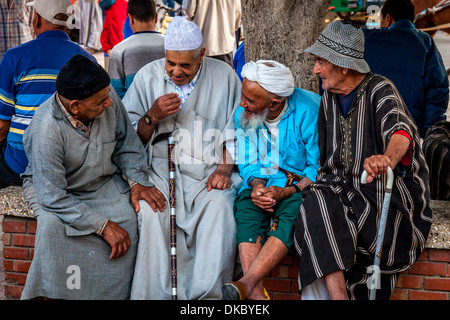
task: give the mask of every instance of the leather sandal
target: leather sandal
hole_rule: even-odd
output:
[[[223,300],[245,300],[246,296],[247,296],[246,291],[245,285],[242,283],[238,281],[234,282],[230,282],[223,285],[222,288]]]

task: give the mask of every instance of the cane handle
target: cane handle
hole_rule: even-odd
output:
[[[388,189],[392,189],[392,187],[394,179],[394,175],[392,170],[389,166],[388,168],[387,175],[387,179],[386,188]],[[366,185],[367,181],[368,174],[366,170],[364,170],[361,176],[361,183]]]

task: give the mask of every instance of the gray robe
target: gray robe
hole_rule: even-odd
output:
[[[175,130],[174,137],[177,142],[176,187],[177,249],[178,277],[178,299],[222,299],[221,286],[226,282],[232,280],[236,253],[235,237],[236,229],[233,211],[233,204],[236,191],[241,179],[235,171],[232,175],[233,186],[229,189],[207,191],[206,186],[207,179],[215,170],[221,159],[221,153],[224,143],[234,139],[234,112],[240,101],[240,92],[241,84],[235,72],[226,64],[220,61],[208,58],[204,58],[201,72],[196,85],[178,113],[159,122],[155,132],[146,147],[149,154],[150,180],[169,200],[167,140],[152,145],[152,141],[158,134]],[[169,226],[169,204],[164,212],[155,212],[145,203],[141,201],[141,209],[138,215],[140,236],[136,266],[132,289],[131,299],[171,299]],[[123,100],[132,122],[138,121],[151,106],[157,98],[174,90],[172,85],[164,79],[165,59],[161,59],[147,65],[136,74],[134,81]],[[216,152],[215,157],[209,156],[214,148]]]
[[[21,299],[29,299],[41,296],[60,299],[125,299],[129,298],[137,246],[137,224],[136,215],[130,201],[129,185],[122,177],[122,173],[132,180],[146,186],[150,186],[146,169],[146,155],[117,94],[112,89],[110,95],[113,100],[112,107],[107,108],[102,116],[94,120],[89,136],[73,127],[65,117],[57,103],[54,95],[38,108],[31,124],[24,134],[24,147],[30,163],[24,175],[24,196],[37,217],[38,225],[35,243],[35,252]],[[108,218],[126,230],[129,234],[132,244],[128,252],[118,259],[110,260],[111,246],[100,236],[95,233],[103,224]]]

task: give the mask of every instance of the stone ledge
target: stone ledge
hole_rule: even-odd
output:
[[[433,214],[432,220],[432,224],[428,238],[425,247],[433,249],[450,249],[450,201],[432,200],[431,202],[431,206]]]
[[[4,189],[0,189],[0,215],[5,215],[22,217],[29,218],[34,218],[34,215],[31,209],[29,209],[24,199],[22,191],[22,187],[18,187],[12,186]]]
[[[426,248],[437,249],[450,249],[450,201],[444,201],[432,200],[431,205],[433,212],[433,221],[426,245]],[[0,215],[5,215],[29,218],[34,218],[34,215],[31,209],[29,209],[24,200],[21,187],[7,187],[9,188],[0,189]]]

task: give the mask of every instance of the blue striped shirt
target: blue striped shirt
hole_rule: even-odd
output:
[[[10,125],[5,152],[5,160],[12,170],[19,174],[24,172],[28,163],[23,146],[23,135],[31,121],[37,108],[56,91],[55,82],[60,70],[74,54],[82,54],[95,61],[94,57],[76,43],[70,41],[68,36],[64,31],[52,30],[40,34],[36,39],[11,49],[7,51],[0,62],[0,119],[10,121]]]

